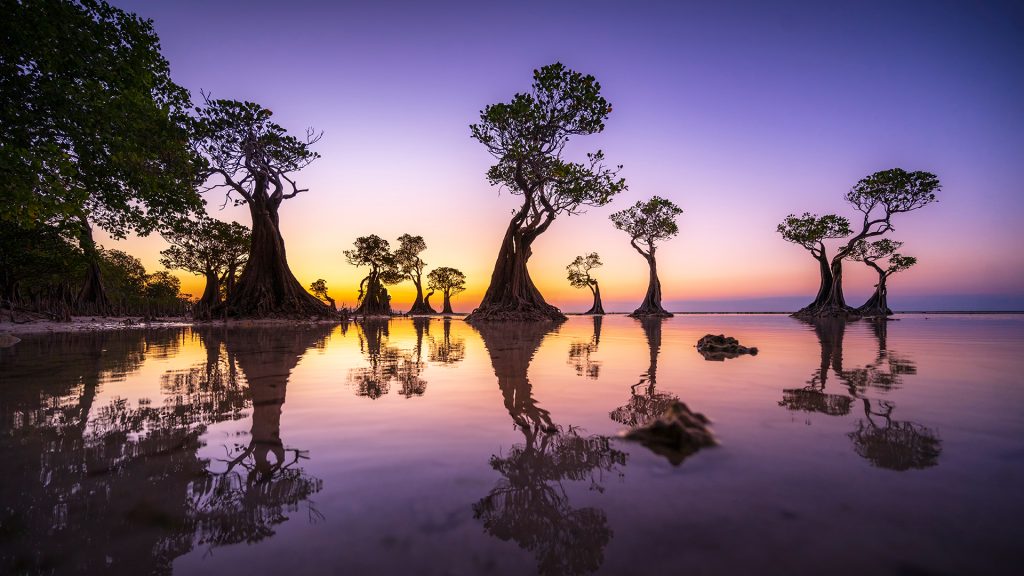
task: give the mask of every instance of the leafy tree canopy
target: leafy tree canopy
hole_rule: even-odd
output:
[[[603,265],[597,252],[593,252],[583,256],[577,256],[575,260],[567,266],[567,277],[571,286],[575,288],[581,288],[590,287],[597,283],[590,275],[590,271]]]
[[[653,253],[657,242],[669,239],[678,234],[679,229],[675,218],[684,211],[671,201],[657,196],[645,202],[639,201],[631,207],[624,210],[613,213],[610,218],[616,228],[624,231],[630,235],[632,246],[642,254],[649,255]]]
[[[370,267],[370,275],[377,275],[379,280],[384,284],[395,284],[406,279],[399,267],[395,254],[391,251],[389,242],[378,236],[372,235],[358,237],[354,242],[355,249],[343,251],[347,261],[350,265],[361,267]]]
[[[466,280],[466,275],[459,270],[449,267],[440,267],[431,271],[428,275],[428,289],[435,290],[452,295],[463,292],[466,288],[465,284]]]
[[[861,240],[856,243],[848,256],[849,259],[875,265],[880,260],[887,260],[888,264],[881,272],[887,275],[891,275],[914,266],[918,262],[916,257],[902,255],[898,251],[905,243],[885,238],[871,242]]]
[[[404,234],[398,238],[399,242],[399,247],[395,250],[393,255],[397,266],[403,275],[410,279],[419,278],[426,264],[418,255],[426,249],[426,244],[422,236],[413,236],[409,234]]]
[[[45,222],[80,227],[87,221],[100,226],[116,239],[132,231],[144,235],[187,213],[199,210],[203,203],[196,191],[197,162],[189,147],[185,115],[190,105],[189,92],[173,83],[151,22],[97,0],[68,1],[42,0],[29,2],[3,1],[0,7],[0,121],[5,136],[0,141],[0,171],[4,173],[0,221],[28,225]]]
[[[778,225],[777,230],[786,241],[799,245],[813,252],[820,252],[822,242],[827,239],[842,238],[852,234],[848,218],[832,214],[828,214],[821,216],[805,212],[800,217],[793,214],[788,215],[783,222]]]
[[[249,250],[250,230],[237,222],[228,223],[208,217],[204,217],[199,219],[182,223],[176,230],[165,233],[165,237],[172,245],[161,252],[160,264],[171,269],[182,269],[196,275],[213,274],[224,274],[230,266],[244,263]]]

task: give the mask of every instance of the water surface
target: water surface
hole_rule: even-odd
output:
[[[726,574],[1007,574],[1019,571],[1024,511],[1024,391],[1021,387],[1024,316],[907,315],[892,323],[806,324],[787,317],[705,315],[642,322],[621,316],[573,318],[556,328],[519,324],[473,328],[458,319],[404,319],[337,326],[231,328],[207,327],[29,336],[0,356],[0,573],[350,574]],[[676,462],[615,435],[658,414],[676,398],[710,417],[720,444]],[[760,349],[758,356],[705,361],[693,346],[704,333],[725,333]]]

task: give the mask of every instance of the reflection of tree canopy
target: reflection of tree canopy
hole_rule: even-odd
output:
[[[673,394],[657,391],[657,364],[662,338],[662,325],[665,319],[660,317],[642,317],[638,319],[645,335],[649,350],[649,367],[641,376],[639,382],[631,386],[631,395],[627,403],[609,413],[612,420],[630,428],[645,425],[663,414],[679,398]]]
[[[465,357],[465,340],[461,338],[452,339],[451,334],[451,325],[452,319],[446,316],[443,320],[443,325],[442,338],[438,340],[431,336],[429,340],[429,361],[447,365],[451,365],[462,361]]]
[[[536,556],[539,574],[580,574],[597,570],[603,562],[603,551],[612,536],[604,511],[593,508],[573,509],[563,481],[589,481],[589,489],[601,491],[603,473],[615,471],[626,462],[626,454],[612,447],[608,438],[599,436],[583,436],[573,427],[564,430],[553,423],[550,413],[539,406],[532,396],[532,387],[527,376],[529,364],[545,335],[552,330],[551,325],[538,323],[501,323],[476,326],[490,355],[504,403],[517,428],[523,433],[525,442],[514,446],[503,456],[493,455],[490,460],[491,467],[503,476],[490,493],[473,506],[474,516],[482,521],[486,532],[500,539],[513,541]]]
[[[269,527],[286,519],[282,512],[319,489],[320,480],[306,478],[294,464],[268,465],[264,474],[237,474],[230,480],[247,488],[235,491],[233,507],[211,497],[231,493],[223,488],[227,474],[207,471],[208,462],[196,456],[208,424],[243,417],[246,405],[253,404],[253,445],[280,443],[279,427],[280,403],[271,408],[270,423],[261,409],[260,389],[275,386],[282,402],[289,371],[305,348],[299,347],[289,361],[271,360],[289,353],[264,337],[246,354],[265,356],[260,368],[227,346],[222,349],[225,331],[198,330],[194,332],[207,348],[206,362],[189,370],[169,373],[162,379],[163,402],[140,401],[134,406],[122,398],[115,398],[107,405],[92,407],[99,385],[129,376],[151,352],[159,357],[169,353],[165,342],[181,342],[188,334],[181,330],[170,333],[122,332],[64,335],[20,343],[17,355],[0,354],[0,374],[20,374],[18,388],[35,394],[8,394],[12,387],[0,386],[0,446],[10,467],[0,485],[0,500],[18,504],[0,512],[0,525],[10,529],[0,550],[0,573],[169,573],[172,559],[191,550],[196,543],[218,544],[255,540],[273,533]],[[64,349],[60,372],[79,375],[79,386],[54,386],[49,374],[31,374],[31,365],[45,364],[55,345]],[[238,385],[236,360],[250,386]],[[262,466],[259,456],[253,456],[254,468]]]
[[[389,392],[392,382],[397,382],[400,386],[399,393],[406,397],[419,396],[425,393],[427,382],[419,376],[426,366],[422,358],[422,345],[424,335],[429,332],[429,318],[413,318],[417,336],[416,348],[410,352],[388,344],[389,330],[389,320],[365,319],[356,323],[361,351],[369,362],[367,367],[351,369],[349,373],[349,381],[356,386],[357,395],[377,399]]]
[[[591,355],[598,350],[600,340],[601,324],[604,317],[597,315],[593,317],[593,336],[589,342],[583,342],[577,341],[570,344],[568,359],[568,363],[575,368],[577,375],[582,376],[585,374],[588,378],[597,380],[601,365],[600,361],[591,360]]]
[[[878,401],[879,411],[872,411],[872,401],[862,395],[870,389],[887,392],[901,386],[903,376],[917,374],[916,366],[913,361],[887,350],[887,321],[883,319],[869,323],[877,342],[878,350],[874,361],[862,367],[844,370],[842,359],[843,337],[847,322],[839,319],[819,319],[811,322],[821,347],[821,365],[804,388],[783,390],[783,399],[779,404],[791,410],[822,413],[832,416],[844,416],[850,414],[854,401],[862,400],[866,419],[858,420],[854,431],[848,434],[856,453],[878,467],[902,471],[934,466],[941,452],[941,441],[934,430],[913,422],[892,420],[891,415],[896,406],[892,401]],[[846,394],[825,394],[825,386],[830,369],[846,387]],[[879,425],[874,417],[883,418],[884,425]]]
[[[913,422],[892,420],[890,416],[895,406],[889,401],[879,401],[880,412],[873,412],[869,399],[863,399],[865,419],[858,420],[856,429],[848,435],[853,442],[856,453],[878,467],[899,471],[928,468],[936,465],[941,451],[941,441],[934,430]],[[882,417],[885,425],[879,426],[873,417]]]

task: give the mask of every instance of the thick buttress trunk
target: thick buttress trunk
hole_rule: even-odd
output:
[[[252,221],[250,253],[247,264],[236,285],[227,299],[226,306],[229,315],[247,317],[287,316],[325,316],[331,313],[325,304],[307,292],[293,275],[287,263],[285,247],[279,228],[277,206],[270,204],[258,194],[249,205]]]
[[[829,271],[830,276],[824,298],[816,299],[816,302],[793,315],[804,318],[839,318],[854,319],[860,316],[856,310],[846,304],[842,286],[843,272],[842,267],[843,255],[839,254],[832,259]],[[825,283],[823,277],[823,288]]]
[[[819,264],[819,268],[820,280],[819,289],[814,300],[809,304],[794,314],[795,317],[813,317],[815,312],[825,303],[832,288],[832,272],[827,257],[823,254],[815,257]]]
[[[893,315],[893,311],[887,307],[887,290],[886,285],[887,275],[885,271],[873,263],[868,263],[878,272],[879,278],[876,288],[872,296],[861,306],[857,310],[858,314],[865,317],[885,317]]]
[[[88,314],[109,315],[111,305],[102,280],[100,265],[100,255],[92,235],[92,228],[84,218],[80,223],[79,238],[80,247],[84,254],[87,265],[85,281],[76,299],[76,306],[78,313]]]
[[[451,304],[450,292],[444,290],[443,295],[443,305],[442,314],[454,314]]]
[[[220,302],[219,278],[216,271],[209,270],[205,273],[206,285],[202,297],[196,305],[193,313],[195,318],[210,318],[212,311]]]
[[[662,297],[660,281],[657,274],[657,269],[655,255],[652,253],[644,255],[649,265],[649,284],[646,295],[642,303],[630,316],[636,317],[641,316],[648,316],[671,317],[673,315],[662,307],[661,301]]]
[[[600,315],[605,314],[601,300],[599,285],[595,279],[591,288],[594,299],[592,307],[584,314]]]
[[[430,290],[424,297],[423,301],[425,309],[429,311],[425,313],[434,314],[438,313],[432,308],[429,302],[429,298],[436,292],[434,290]]]
[[[436,313],[426,302],[423,295],[422,282],[420,275],[412,277],[412,280],[416,289],[416,296],[409,314],[432,314]]]
[[[532,252],[531,245],[536,236],[535,232],[525,232],[519,229],[519,215],[510,222],[502,242],[492,275],[490,284],[478,308],[467,317],[467,321],[563,321],[566,317],[559,309],[547,303],[535,286],[528,271],[527,264]]]
[[[372,271],[365,280],[366,284],[365,290],[359,305],[355,310],[355,314],[362,315],[390,315],[392,311],[390,305],[390,297],[385,286],[381,283],[378,271]]]

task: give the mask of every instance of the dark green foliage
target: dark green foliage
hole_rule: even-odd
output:
[[[451,297],[460,293],[466,289],[465,283],[466,277],[464,273],[457,269],[449,267],[440,267],[431,271],[428,275],[428,288],[433,291],[441,291],[443,295],[443,308],[442,313],[447,314],[452,314]]]

